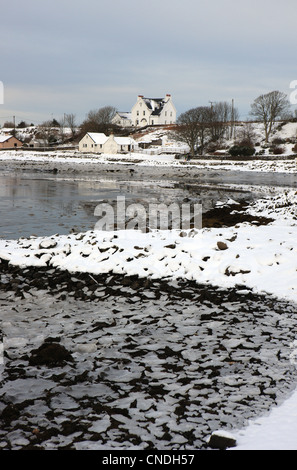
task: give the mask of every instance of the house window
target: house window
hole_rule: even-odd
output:
[[[143,116],[145,116],[145,111],[143,111]]]
[[[137,109],[137,116],[139,116],[139,111]]]

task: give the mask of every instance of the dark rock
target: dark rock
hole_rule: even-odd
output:
[[[232,436],[226,433],[218,431],[216,431],[212,433],[210,438],[208,444],[211,448],[217,449],[224,450],[231,447],[235,447],[237,443],[236,444],[236,439]]]
[[[228,227],[233,226],[239,223],[247,222],[252,223],[258,223],[262,225],[266,225],[272,222],[274,219],[270,218],[248,214],[245,209],[244,203],[237,205],[226,205],[222,207],[217,207],[210,210],[203,214],[202,223],[202,227]]]
[[[226,243],[219,241],[218,240],[217,245],[218,249],[220,250],[224,250],[228,249],[228,247]]]
[[[54,366],[61,365],[68,361],[73,361],[72,355],[67,351],[65,347],[57,343],[49,342],[45,341],[38,349],[32,350],[31,355],[29,359],[29,365],[41,365]]]
[[[8,404],[3,410],[1,414],[1,420],[5,421],[7,424],[14,420],[18,419],[20,415],[20,411],[19,410],[15,405],[11,404]]]

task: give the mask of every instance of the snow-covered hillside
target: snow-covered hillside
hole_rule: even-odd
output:
[[[269,144],[265,144],[265,136],[263,124],[255,122],[240,122],[236,124],[232,138],[228,138],[229,130],[224,138],[212,145],[212,149],[205,154],[212,154],[221,151],[223,155],[232,146],[246,135],[250,136],[255,146],[256,150],[255,155],[262,156],[274,155],[287,156],[293,155],[297,153],[296,149],[294,150],[297,140],[297,122],[280,122],[275,124],[269,140]],[[174,127],[170,126],[151,127],[135,132],[132,136],[136,143],[136,150],[146,154],[175,153],[185,153],[189,151],[188,146],[174,138]],[[16,129],[16,137],[28,145],[38,147],[41,141],[43,147],[48,135],[42,137],[42,129],[39,125]],[[60,146],[64,140],[68,140],[71,136],[71,128],[52,128],[50,132]],[[11,128],[2,128],[0,131],[0,136],[10,134],[15,130]],[[275,148],[279,149],[279,153],[274,151]]]
[[[280,122],[275,123],[268,144],[265,143],[265,135],[263,123],[253,122],[240,122],[235,125],[232,138],[229,138],[230,129],[228,129],[224,138],[214,144],[206,151],[206,155],[211,154],[227,153],[228,149],[238,142],[242,140],[248,136],[256,148],[255,155],[260,156],[276,155],[285,156],[295,155],[297,152],[294,148],[297,141],[297,122]],[[143,144],[153,152],[158,153],[158,147],[164,151],[174,151],[183,153],[189,151],[188,147],[174,138],[174,129],[167,129],[162,127],[154,129],[149,128],[135,134],[134,138],[138,144]]]

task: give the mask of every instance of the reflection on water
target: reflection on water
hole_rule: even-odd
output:
[[[205,186],[199,186],[199,181],[183,184],[172,181],[123,181],[93,178],[89,176],[84,176],[67,178],[59,176],[50,176],[38,173],[5,172],[0,175],[0,238],[7,239],[32,236],[39,236],[57,234],[66,234],[72,231],[82,231],[93,230],[98,219],[94,215],[94,209],[102,201],[110,203],[116,201],[118,196],[125,196],[127,204],[132,203],[143,204],[146,208],[149,203],[163,203],[167,204],[189,202],[202,204],[203,212],[213,207],[218,200],[226,200],[230,197],[237,200],[252,198],[252,193],[244,190],[235,194],[231,191],[227,191],[214,185],[215,181],[210,177],[207,181],[204,174],[201,179],[203,184],[210,183]]]

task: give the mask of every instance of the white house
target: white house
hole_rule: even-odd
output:
[[[159,125],[174,124],[176,121],[176,109],[174,105],[170,94],[166,94],[165,98],[147,98],[142,95],[138,95],[137,101],[132,108],[131,113],[131,117],[132,125],[136,127],[142,127],[148,125]]]
[[[116,112],[116,113],[113,119],[112,118],[112,123],[121,127],[131,127],[132,125],[131,112]]]
[[[86,153],[99,153],[114,154],[124,152],[129,152],[134,150],[134,141],[129,137],[118,137],[113,135],[107,136],[103,133],[88,133],[79,141],[79,151]]]

